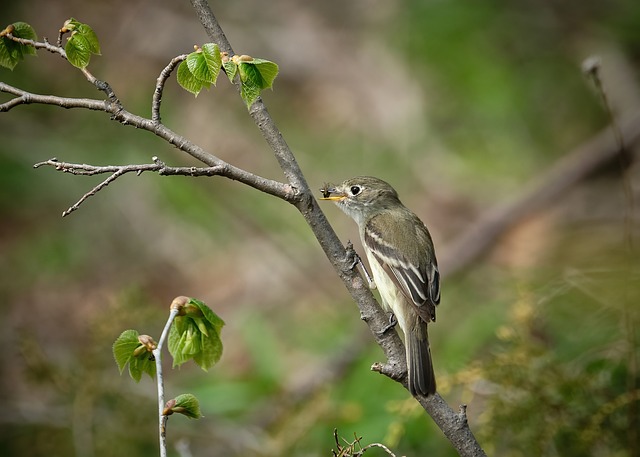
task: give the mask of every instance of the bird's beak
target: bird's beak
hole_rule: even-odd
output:
[[[346,198],[346,194],[337,190],[334,185],[326,184],[319,190],[322,194],[321,200],[340,201]]]

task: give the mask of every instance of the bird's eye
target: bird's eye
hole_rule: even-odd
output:
[[[358,195],[361,191],[361,187],[356,185],[352,186],[351,185],[350,190],[351,194],[354,196]]]

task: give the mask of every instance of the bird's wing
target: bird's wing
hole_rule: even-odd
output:
[[[366,225],[364,231],[363,242],[386,271],[408,300],[414,303],[419,309],[420,314],[430,320],[435,320],[435,307],[440,301],[440,277],[434,253],[426,250],[420,251],[421,246],[431,245],[431,238],[423,223],[416,224],[411,220],[406,223],[402,220],[395,220],[391,221],[384,218],[374,217]],[[400,252],[397,248],[399,237],[404,237],[402,246],[410,245],[416,251]],[[393,231],[389,230],[389,224],[394,224]],[[412,241],[407,244],[407,238]]]

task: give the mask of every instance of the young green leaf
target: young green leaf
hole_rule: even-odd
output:
[[[249,66],[253,66],[257,72],[253,76],[257,85],[259,86],[261,90],[272,88],[273,83],[278,74],[279,70],[278,65],[271,61],[255,58],[252,61],[242,62],[241,66],[247,71]]]
[[[65,51],[68,61],[74,66],[78,68],[83,68],[87,67],[90,61],[91,53],[88,49],[88,44],[86,43],[81,35],[73,35],[68,40],[65,46]]]
[[[272,88],[273,83],[278,73],[278,65],[268,60],[260,59],[243,60],[237,59],[237,62],[242,86],[241,89],[241,95],[248,107],[252,105],[259,96],[261,91],[268,88]]]
[[[211,84],[215,84],[221,68],[221,57],[218,45],[213,43],[208,43],[203,45],[199,51],[194,52],[189,55],[186,61],[189,69],[194,77],[202,81],[206,88]]]
[[[231,82],[233,83],[237,70],[237,64],[230,59],[227,60],[222,63],[226,74]]]
[[[184,62],[182,62],[178,68],[177,79],[179,84],[186,90],[197,96],[204,87],[209,88],[211,84],[215,85],[221,68],[222,63],[220,51],[218,45],[213,43],[207,43],[196,51],[189,54]]]
[[[138,332],[134,330],[125,330],[116,340],[113,345],[113,353],[121,375],[128,363],[129,367],[129,375],[137,382],[139,382],[143,373],[147,373],[150,377],[154,377],[156,372],[155,361],[152,354],[140,341]]]
[[[202,417],[201,411],[199,406],[199,402],[195,396],[191,394],[180,394],[175,399],[175,404],[171,408],[171,412],[175,413],[179,413],[184,415],[190,418],[198,419]]]
[[[203,84],[201,80],[197,79],[189,69],[186,61],[184,61],[178,66],[177,75],[177,81],[186,91],[193,93],[196,97],[203,88]]]
[[[243,81],[241,78],[241,96],[245,102],[247,108],[250,108],[253,103],[257,100],[260,94],[260,88],[251,81]]]
[[[71,64],[79,68],[85,68],[89,63],[92,54],[100,55],[100,46],[97,36],[91,27],[72,18],[65,22],[62,30],[66,32],[72,32],[65,46],[65,51],[68,59]]]
[[[139,333],[134,330],[125,330],[115,341],[112,348],[114,357],[121,374],[129,361],[133,355],[133,353],[140,344],[138,340]]]
[[[11,33],[14,37],[19,38],[37,41],[37,36],[34,30],[29,24],[22,22],[16,22],[6,27],[4,31],[0,32],[0,65],[13,70],[19,61],[23,60],[25,55],[36,55],[36,51],[34,47],[18,43],[6,37],[6,34]]]
[[[221,356],[223,347],[220,337],[220,332],[225,323],[215,313],[202,302],[195,299],[190,299],[189,303],[185,308],[185,314],[176,317],[169,333],[168,342],[168,348],[174,360],[174,366],[179,366],[192,358],[205,372],[217,363]]]
[[[96,34],[92,28],[86,24],[79,23],[75,30],[76,34],[82,36],[87,46],[87,48],[92,54],[101,55],[101,51],[99,41]]]

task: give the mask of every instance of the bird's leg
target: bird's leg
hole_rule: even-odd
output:
[[[351,263],[349,269],[353,269],[358,265],[360,266],[367,280],[370,289],[376,289],[376,285],[374,281],[360,257],[355,250],[351,241],[348,241],[346,247],[346,254],[347,258]]]
[[[383,334],[387,332],[389,330],[395,327],[398,323],[397,319],[394,314],[395,313],[389,313],[389,321],[387,325],[382,329],[380,333]]]

